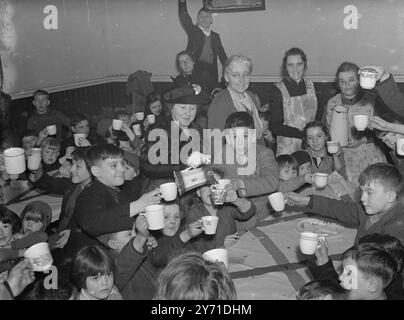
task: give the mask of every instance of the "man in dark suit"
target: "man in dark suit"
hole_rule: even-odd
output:
[[[213,21],[210,11],[206,8],[201,8],[198,12],[196,25],[194,25],[188,12],[186,0],[179,0],[179,19],[188,36],[187,51],[192,54],[195,60],[195,69],[202,73],[203,77],[205,77],[211,90],[217,87],[218,83],[218,76],[217,57],[223,65],[227,57],[222,44],[219,34],[211,30],[211,25]]]

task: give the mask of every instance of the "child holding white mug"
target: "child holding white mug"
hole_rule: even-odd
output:
[[[236,225],[235,220],[247,220],[256,213],[256,207],[252,202],[246,198],[239,198],[232,183],[226,185],[227,192],[224,205],[218,206],[213,203],[211,196],[211,189],[207,185],[199,187],[196,191],[196,196],[199,201],[196,201],[191,207],[186,216],[186,223],[192,223],[199,220],[205,216],[215,216],[219,217],[216,232],[215,234],[209,235],[205,233],[201,233],[191,240],[191,242],[194,246],[196,251],[203,253],[214,248],[228,247],[235,243],[239,238]]]
[[[337,143],[337,152],[333,153],[331,148],[327,149],[327,141],[330,141],[331,139],[327,126],[318,121],[314,121],[307,124],[303,130],[303,147],[309,154],[311,158],[311,163],[312,173],[320,172],[330,174],[334,171],[336,171],[343,176],[346,177],[346,172],[343,152],[341,146]]]

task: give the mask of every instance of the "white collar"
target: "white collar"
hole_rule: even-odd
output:
[[[211,34],[211,30],[210,29],[207,31],[200,26],[198,24],[198,26],[203,33],[207,36],[209,37]]]

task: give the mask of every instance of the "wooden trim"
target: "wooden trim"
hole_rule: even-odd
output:
[[[63,91],[109,83],[116,82],[126,82],[128,77],[127,75],[117,75],[113,76],[109,76],[105,78],[88,80],[72,83],[42,88],[50,92],[58,92]],[[262,75],[252,75],[250,80],[252,83],[256,82],[271,83],[280,81],[281,77],[280,76]],[[306,75],[307,78],[315,82],[335,82],[335,75],[315,76],[317,75]],[[17,91],[9,93],[13,100],[23,98],[30,97],[36,89],[30,89],[28,90]],[[172,82],[170,75],[156,75],[151,78],[152,82]],[[394,79],[398,82],[404,82],[404,74],[400,74],[398,75],[394,75]]]

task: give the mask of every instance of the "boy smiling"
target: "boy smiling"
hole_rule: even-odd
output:
[[[335,200],[320,196],[304,196],[293,193],[288,193],[288,202],[290,205],[307,206],[311,211],[327,217],[334,218],[345,224],[358,227],[358,231],[356,236],[355,243],[364,235],[375,233],[386,234],[397,237],[400,241],[404,242],[404,207],[397,199],[402,187],[403,178],[397,169],[392,165],[381,163],[376,163],[366,168],[359,176],[359,182],[362,190],[361,203],[346,202],[342,200]]]

